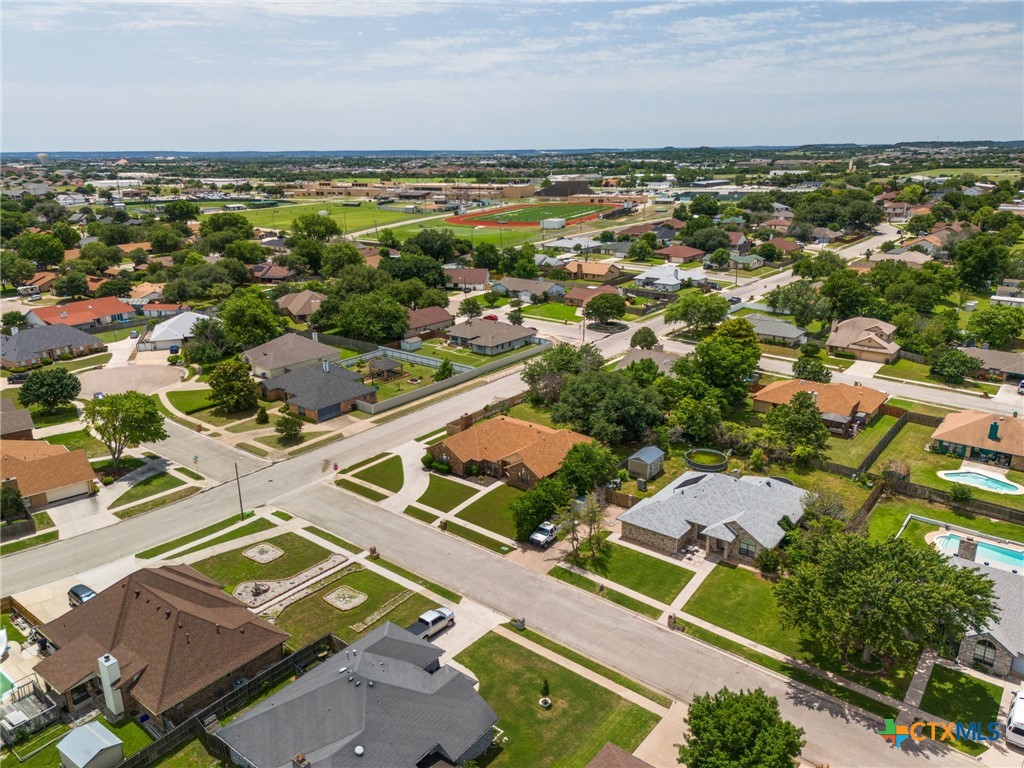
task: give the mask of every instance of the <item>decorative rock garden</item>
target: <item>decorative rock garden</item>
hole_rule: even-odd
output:
[[[266,564],[284,556],[284,551],[278,547],[267,542],[261,542],[243,551],[242,555],[247,558],[261,564]]]
[[[352,588],[347,586],[342,586],[337,589],[324,596],[324,600],[334,607],[342,611],[346,611],[351,610],[363,603],[367,599],[367,595]]]

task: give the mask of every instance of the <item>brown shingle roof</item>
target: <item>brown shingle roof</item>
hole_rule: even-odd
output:
[[[220,683],[227,690],[231,672],[280,645],[290,636],[252,614],[241,602],[223,592],[216,583],[187,566],[176,565],[136,571],[83,604],[39,629],[59,650],[35,666],[35,671],[61,693],[97,673],[97,657],[110,652],[120,663],[122,684],[141,705],[157,715],[209,686]]]
[[[414,329],[426,327],[432,325],[444,323],[449,323],[453,321],[453,317],[444,307],[428,307],[420,309],[412,310],[406,308],[409,328]]]
[[[826,343],[828,347],[877,351],[894,352],[899,350],[900,346],[885,337],[891,337],[897,328],[893,325],[875,318],[863,317],[855,317],[843,321],[837,324],[830,334]]]
[[[277,305],[283,310],[287,311],[296,316],[306,316],[310,315],[318,309],[321,302],[327,297],[323,294],[309,290],[305,290],[280,297],[277,301]]]
[[[457,339],[483,347],[494,347],[533,336],[538,332],[536,328],[524,326],[515,326],[510,324],[474,318],[453,327],[447,332],[450,338]]]
[[[0,435],[4,436],[20,432],[31,431],[34,427],[30,412],[26,409],[16,406],[13,401],[7,398],[0,398]]]
[[[48,444],[44,441],[24,440],[8,440],[0,442],[0,474],[4,478],[16,478],[21,495],[30,496],[70,486],[88,480],[95,480],[95,476],[84,450],[69,451],[65,446]]]
[[[677,261],[684,262],[697,259],[705,255],[704,251],[684,245],[671,245],[655,251],[654,253],[664,257],[671,261]]]
[[[1018,456],[1024,456],[1024,421],[1017,418],[970,410],[948,415],[932,434],[932,439]],[[988,436],[992,422],[998,422],[998,440],[991,440]]]
[[[287,333],[268,342],[245,351],[242,358],[258,368],[274,369],[311,361],[325,356],[334,355],[340,358],[340,353],[337,349],[297,334]]]
[[[770,240],[768,242],[780,249],[784,253],[794,252],[801,250],[802,246],[792,240],[777,237]]]
[[[771,383],[753,395],[754,400],[774,405],[789,403],[793,396],[799,392],[817,392],[816,406],[823,413],[833,413],[845,416],[853,416],[858,412],[873,413],[889,396],[885,393],[871,388],[838,383],[824,383],[808,381],[786,380]]]
[[[443,270],[447,280],[454,285],[473,285],[486,283],[488,276],[488,270],[483,268],[449,268]]]
[[[570,430],[556,429],[504,416],[500,416],[479,423],[445,439],[443,443],[447,450],[464,462],[472,461],[498,463],[503,461],[512,464],[521,462],[537,477],[544,478],[559,470],[569,448],[578,443],[591,442],[591,438]]]
[[[616,287],[605,285],[591,287],[583,286],[577,286],[573,288],[567,293],[565,297],[567,301],[577,301],[581,302],[584,307],[590,300],[599,295],[606,294],[618,294]]]

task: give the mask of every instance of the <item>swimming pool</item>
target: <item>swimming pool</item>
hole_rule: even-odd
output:
[[[1015,570],[1020,573],[1024,573],[1024,552],[1019,551],[982,541],[978,541],[975,562],[988,564],[1003,570]],[[956,555],[961,539],[960,535],[946,534],[936,538],[935,542],[941,552],[947,555]]]
[[[998,475],[970,470],[962,470],[950,471],[938,471],[937,476],[943,479],[962,484],[1001,494],[1016,495],[1024,494],[1024,487],[1000,477]]]

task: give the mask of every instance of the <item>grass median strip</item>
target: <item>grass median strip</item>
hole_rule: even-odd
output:
[[[314,526],[308,526],[303,529],[310,533],[334,544],[340,548],[348,551],[354,554],[357,554],[362,551],[361,548],[331,533],[322,530]]]
[[[179,467],[176,467],[174,471],[191,479],[198,481],[204,480],[204,477],[198,473],[185,467]]]
[[[342,474],[350,473],[357,469],[389,456],[387,452],[383,452],[346,467],[341,470]]]
[[[264,518],[258,518],[242,526],[220,536],[179,553],[178,556],[183,556],[246,536],[262,532],[276,527],[274,523]]]
[[[59,535],[57,531],[50,531],[45,533],[38,535],[17,540],[0,545],[0,556],[10,554],[27,549],[49,543],[57,540]]]
[[[111,509],[131,504],[142,499],[185,485],[184,481],[165,472],[161,472],[143,479],[136,483],[109,505]]]
[[[642,602],[624,594],[608,588],[599,591],[600,584],[592,580],[560,566],[549,571],[549,575],[561,581],[565,582],[589,592],[596,594],[631,611],[657,620],[662,613],[660,609]]]
[[[382,461],[356,473],[354,477],[394,493],[400,491],[404,483],[404,473],[401,456],[392,456]]]
[[[279,510],[272,513],[273,516],[278,518],[286,522],[291,520],[294,517],[288,513]]]
[[[265,457],[269,455],[268,451],[256,446],[244,442],[242,443],[237,443],[235,446],[250,453],[260,457]]]
[[[844,687],[787,663],[766,655],[698,626],[677,618],[676,624],[697,639],[734,654],[791,679],[872,713],[883,719],[897,717],[898,710],[875,699]]]
[[[134,516],[148,512],[166,505],[180,501],[200,492],[202,489],[195,487],[186,487],[174,492],[128,508],[115,512],[114,515],[120,519],[127,519]]]
[[[410,505],[404,510],[404,514],[408,515],[412,517],[428,524],[432,524],[436,522],[439,516],[412,505]]]
[[[606,678],[667,708],[673,703],[671,698],[650,689],[636,681],[568,648],[557,643],[529,629],[518,630],[510,622],[502,625],[521,635],[525,638],[574,662]]]
[[[471,529],[449,521],[446,528],[447,531],[459,537],[484,547],[492,551],[502,555],[512,551],[512,547],[502,543],[486,535]]]
[[[335,484],[339,487],[374,501],[381,501],[389,497],[384,494],[360,484],[344,478],[335,480]]]
[[[444,512],[448,512],[467,500],[477,493],[478,489],[463,484],[437,475],[432,474],[428,481],[428,489],[417,499],[418,503]]]
[[[378,558],[374,563],[384,568],[413,582],[425,587],[439,596],[455,603],[461,602],[462,596],[455,592],[435,583],[425,579],[393,563],[382,558]]]
[[[210,536],[239,522],[238,517],[231,517],[161,545],[137,553],[136,557],[142,559],[152,559],[203,538]]]

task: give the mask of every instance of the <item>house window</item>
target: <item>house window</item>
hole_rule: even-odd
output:
[[[756,545],[754,541],[748,538],[740,539],[739,548],[739,555],[747,557],[756,557]]]
[[[996,648],[993,643],[985,639],[981,639],[977,641],[974,650],[974,662],[986,666],[991,667],[995,664],[996,656]]]

